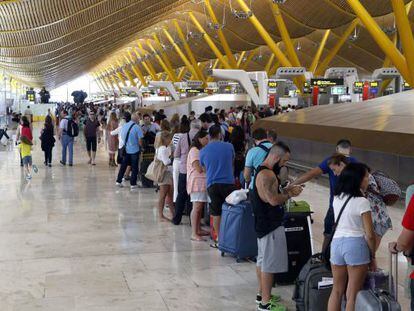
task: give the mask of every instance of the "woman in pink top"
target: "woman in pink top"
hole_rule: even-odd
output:
[[[206,175],[199,161],[199,152],[204,146],[208,144],[208,133],[205,131],[199,131],[194,138],[187,159],[187,191],[193,204],[191,215],[192,229],[191,241],[203,241],[201,235],[205,235],[201,230],[200,224],[201,220],[201,214],[205,204],[208,200],[206,182]]]

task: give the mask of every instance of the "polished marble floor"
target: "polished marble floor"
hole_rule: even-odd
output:
[[[146,310],[221,310],[254,311],[256,289],[255,266],[251,263],[236,263],[233,258],[222,258],[217,250],[210,249],[208,242],[191,242],[188,221],[180,227],[158,222],[155,208],[157,197],[153,190],[141,189],[133,193],[127,188],[119,189],[114,187],[116,170],[107,166],[107,155],[102,145],[98,157],[98,166],[87,166],[83,144],[77,143],[75,150],[75,166],[71,168],[58,165],[59,144],[55,150],[55,165],[51,168],[44,168],[39,142],[34,150],[34,161],[39,167],[39,171],[30,182],[25,180],[18,162],[18,153],[13,147],[0,149],[0,311],[30,311],[41,310],[61,311]],[[323,213],[327,204],[328,192],[326,187],[315,183],[309,183],[301,198],[309,201],[315,211],[313,228],[316,248],[320,248]],[[402,211],[393,207],[391,212],[396,228],[386,236],[386,241],[393,239],[399,234]],[[292,286],[276,288],[284,303],[293,311]],[[384,242],[378,260],[386,268],[388,259]],[[400,299],[407,311],[407,299],[401,294]],[[400,291],[404,282],[404,273],[400,274]],[[405,265],[401,258],[401,270]]]

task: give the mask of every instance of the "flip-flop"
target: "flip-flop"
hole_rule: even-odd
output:
[[[210,244],[211,249],[212,248],[218,249],[218,242],[216,241]]]

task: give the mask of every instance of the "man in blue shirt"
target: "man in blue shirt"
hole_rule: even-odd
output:
[[[255,147],[249,150],[246,156],[244,172],[244,176],[246,183],[250,185],[249,188],[253,189],[255,171],[264,161],[273,145],[268,139],[266,131],[262,128],[258,128],[252,132],[252,136],[255,141]]]
[[[227,196],[236,189],[234,182],[234,176],[233,172],[235,152],[232,144],[221,141],[221,125],[214,125],[209,128],[210,141],[208,145],[201,149],[200,154],[200,165],[206,169],[207,192],[211,200],[211,214],[213,217],[213,226],[215,231],[219,236],[219,231],[221,218],[222,206]],[[217,247],[217,241],[215,241],[215,244],[211,246]]]
[[[140,126],[136,123],[138,119],[136,114],[133,115],[133,119],[131,121],[131,115],[128,111],[124,115],[126,122],[123,126],[120,132],[121,139],[124,143],[126,149],[126,153],[125,157],[123,157],[121,166],[117,177],[116,184],[119,187],[123,187],[122,180],[124,176],[126,170],[128,166],[131,166],[131,178],[130,180],[131,190],[137,189],[137,183],[138,169],[140,146],[141,148],[142,142],[143,134]]]
[[[332,204],[334,197],[334,192],[337,182],[338,178],[330,168],[328,162],[331,157],[331,155],[320,163],[318,167],[314,168],[301,176],[292,183],[292,185],[300,185],[309,181],[321,175],[325,174],[329,174],[330,192],[330,197],[329,206],[324,222],[324,233],[325,237],[323,246],[325,246],[326,240],[326,236],[332,233],[332,228],[335,222],[333,208]],[[349,162],[352,163],[358,162],[355,158],[351,157],[352,148],[350,140],[345,139],[341,139],[336,146],[336,153],[342,154],[349,157]]]

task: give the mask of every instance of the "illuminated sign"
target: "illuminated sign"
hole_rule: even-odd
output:
[[[314,86],[326,87],[335,86],[339,86],[344,85],[344,79],[311,79],[311,85]]]
[[[357,88],[363,88],[364,84],[365,83],[361,81],[358,81],[354,82],[354,87]]]
[[[271,88],[277,88],[278,84],[276,81],[268,81],[268,87]]]
[[[379,82],[377,81],[371,81],[370,83],[370,87],[373,88],[378,88],[379,86]]]
[[[31,90],[30,90],[26,92],[26,96],[27,100],[31,101],[32,102],[36,101],[35,100],[35,91]]]

